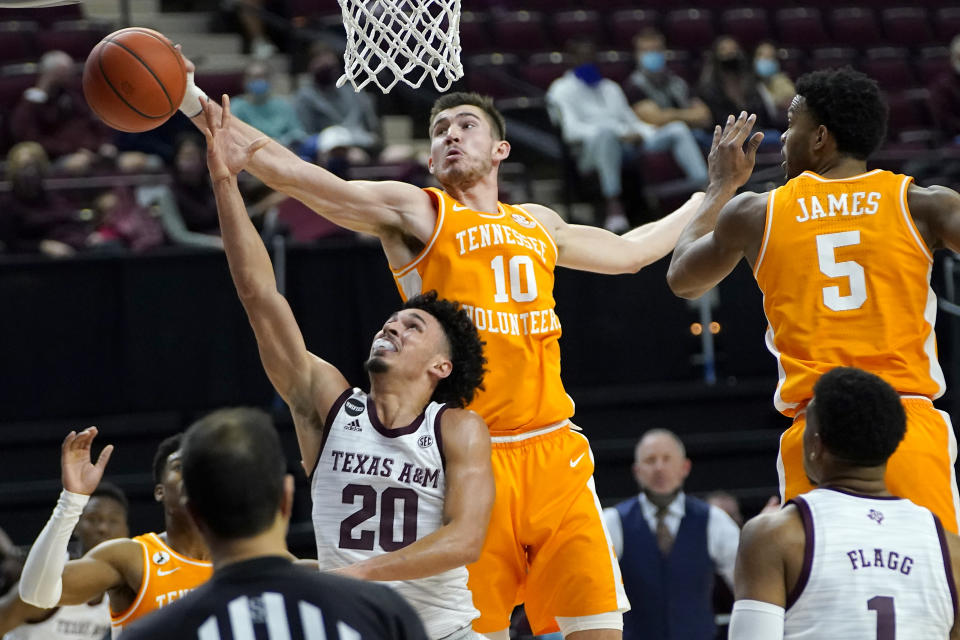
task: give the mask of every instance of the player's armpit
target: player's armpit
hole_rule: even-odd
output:
[[[104,542],[90,550],[84,557],[67,562],[62,575],[62,592],[59,605],[74,605],[86,603],[114,589],[128,587],[134,594],[139,590],[143,577],[143,545],[131,539],[115,539]]]
[[[908,190],[907,201],[910,212],[927,246],[932,250],[946,247],[954,251],[960,251],[960,195],[952,189],[937,185],[926,188],[911,185]]]
[[[752,250],[759,247],[762,239],[767,199],[767,194],[747,192],[734,197],[721,207],[714,229],[701,235],[691,232],[704,208],[711,207],[710,194],[705,198],[701,209],[681,235],[673,254],[667,276],[668,283],[673,293],[684,298],[697,298],[715,286],[734,269],[743,257],[754,258]]]

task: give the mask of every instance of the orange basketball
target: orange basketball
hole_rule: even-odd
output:
[[[129,132],[142,132],[160,126],[179,109],[186,89],[186,70],[181,55],[164,35],[154,30],[138,27],[130,27],[113,32],[94,47],[86,61],[83,74],[83,91],[88,104],[101,120],[114,129]]]

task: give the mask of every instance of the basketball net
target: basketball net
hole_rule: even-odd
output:
[[[463,76],[459,35],[460,0],[339,0],[348,42],[344,55],[344,73],[337,82],[337,86],[343,86],[348,80],[357,92],[371,82],[387,94],[400,80],[417,89],[429,75],[438,91],[446,91],[453,82]]]

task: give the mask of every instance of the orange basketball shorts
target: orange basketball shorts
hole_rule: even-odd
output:
[[[907,429],[904,439],[888,462],[885,479],[890,492],[929,509],[938,516],[946,529],[956,533],[958,529],[958,493],[954,465],[957,453],[957,443],[949,415],[936,409],[928,398],[912,396],[902,399],[907,418]],[[806,421],[806,412],[796,416],[792,426],[781,435],[778,464],[781,498],[786,501],[813,488],[804,472],[802,439]]]
[[[482,612],[472,627],[480,634],[508,629],[512,609],[522,601],[533,632],[539,634],[557,630],[554,616],[575,617],[627,610],[629,606],[623,590],[618,563],[605,528],[592,477],[594,464],[587,439],[566,423],[527,433],[493,432],[492,462],[496,485],[496,497],[487,536],[480,559],[467,567],[475,606]]]

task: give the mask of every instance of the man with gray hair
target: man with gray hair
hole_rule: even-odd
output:
[[[639,495],[603,511],[614,549],[619,559],[625,589],[633,609],[624,616],[623,640],[712,640],[716,632],[711,599],[715,573],[719,573],[732,588],[739,529],[731,517],[719,508],[683,493],[683,484],[691,469],[691,462],[686,456],[684,445],[677,435],[667,429],[653,429],[646,432],[636,445],[633,472],[641,491]]]

